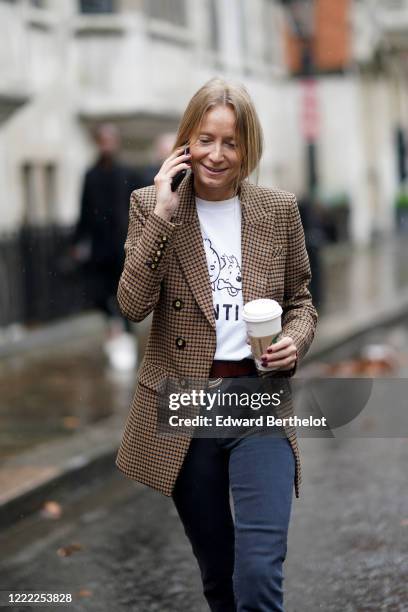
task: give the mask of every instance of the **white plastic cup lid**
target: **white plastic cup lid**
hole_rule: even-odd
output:
[[[274,300],[261,298],[259,299],[253,300],[244,305],[242,317],[244,321],[253,322],[264,322],[282,315],[283,311],[279,303]]]

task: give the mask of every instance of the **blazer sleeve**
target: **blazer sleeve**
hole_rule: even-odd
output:
[[[129,214],[129,221],[126,240],[124,245],[125,255],[124,267],[119,280],[117,293],[118,304],[123,315],[131,321],[139,322],[146,318],[155,307],[160,297],[161,282],[167,270],[174,238],[178,225],[165,220],[160,217],[153,212],[148,212],[143,205],[142,189],[131,192]]]
[[[318,316],[312,301],[309,285],[311,278],[311,272],[309,260],[306,249],[304,233],[296,198],[293,194],[289,207],[287,226],[287,255],[285,269],[285,279],[281,336],[288,336],[292,337],[297,348],[297,359],[293,368],[286,372],[286,376],[293,376],[299,363],[307,352],[313,340],[316,328]]]

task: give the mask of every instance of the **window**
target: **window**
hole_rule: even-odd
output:
[[[146,14],[153,19],[164,21],[176,26],[182,27],[186,27],[187,23],[185,0],[145,0],[144,5]]]
[[[57,184],[56,177],[57,173],[56,166],[53,162],[43,164],[41,163],[26,162],[21,169],[23,196],[23,224],[30,226],[42,224],[49,224],[56,221],[57,199]]]
[[[116,4],[115,0],[80,0],[79,5],[80,11],[81,13],[90,14],[112,13],[116,11]]]
[[[45,211],[46,219],[51,223],[56,221],[56,213],[57,203],[56,199],[57,195],[56,174],[56,167],[54,163],[50,163],[44,166],[44,192]]]
[[[217,10],[217,0],[209,0],[209,7],[208,5],[209,13],[209,34],[210,32],[209,40],[209,44],[212,51],[218,51],[220,47],[219,24]]]
[[[30,163],[25,163],[22,168],[23,205],[23,225],[31,225],[35,222],[38,197],[35,181],[34,166]]]
[[[405,9],[405,0],[388,0],[387,5],[387,6],[383,8],[390,8],[391,10],[395,10],[395,9],[399,10],[401,9]]]
[[[239,0],[238,6],[239,24],[240,36],[243,56],[246,57],[248,53],[248,22],[246,12],[246,0]]]
[[[263,57],[266,64],[271,67],[278,65],[283,61],[282,56],[283,52],[282,43],[282,25],[279,19],[280,14],[274,1],[269,0],[265,0],[263,7]]]

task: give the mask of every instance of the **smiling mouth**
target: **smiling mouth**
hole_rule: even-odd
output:
[[[209,172],[213,174],[218,174],[223,172],[227,170],[227,168],[219,169],[210,168],[203,164],[202,164],[205,169]]]

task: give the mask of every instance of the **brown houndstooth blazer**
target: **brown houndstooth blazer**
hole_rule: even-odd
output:
[[[192,438],[185,435],[164,436],[156,433],[158,393],[160,383],[168,376],[180,381],[180,389],[187,379],[208,379],[216,347],[216,327],[211,288],[194,196],[192,177],[190,172],[179,187],[180,203],[175,217],[169,222],[154,214],[156,199],[154,185],[134,191],[131,196],[128,231],[125,246],[126,258],[118,286],[117,297],[123,316],[138,323],[154,310],[152,325],[144,357],[138,373],[137,385],[116,460],[117,467],[127,476],[170,496]],[[261,187],[244,181],[240,190],[242,217],[242,286],[244,303],[256,298],[269,297],[279,302],[283,308],[282,335],[291,335],[298,349],[298,363],[306,353],[314,337],[317,316],[308,288],[311,275],[301,222],[295,196],[289,192]],[[301,479],[300,461],[295,427],[286,427],[285,431],[294,453],[296,462],[295,493],[298,498]],[[293,415],[292,402],[278,416]],[[292,376],[297,365],[287,375]]]

